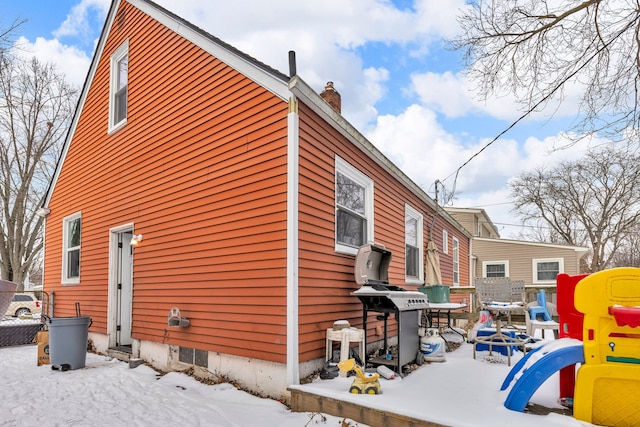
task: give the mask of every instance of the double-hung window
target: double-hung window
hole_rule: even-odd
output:
[[[460,286],[460,281],[459,258],[459,240],[453,236],[452,241],[452,258],[453,264],[453,286]]]
[[[448,246],[448,231],[445,229],[443,229],[442,234],[442,253],[444,254],[448,254],[449,251]]]
[[[487,261],[483,262],[483,277],[487,278],[498,277],[509,277],[509,262],[505,260],[506,261]]]
[[[128,89],[128,71],[129,67],[128,40],[118,48],[111,57],[110,78],[109,131],[110,133],[125,125],[127,121]]]
[[[564,270],[564,260],[561,258],[556,258],[552,259],[533,259],[533,283],[556,283],[556,276]]]
[[[335,222],[336,242],[336,251],[352,254],[356,254],[359,247],[369,241],[373,241],[373,181],[342,159],[336,156],[335,163],[335,192],[336,214]]]
[[[77,213],[64,218],[63,223],[63,249],[62,272],[62,284],[72,284],[79,283],[80,275],[80,260],[81,238],[81,213]]]
[[[422,262],[423,256],[423,216],[409,205],[405,205],[405,269],[406,281],[412,283],[422,283],[424,271],[424,267]]]

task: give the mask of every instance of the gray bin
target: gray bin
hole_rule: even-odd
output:
[[[79,316],[77,317],[67,317],[49,318],[47,319],[49,334],[49,352],[50,362],[53,369],[60,369],[64,371],[78,369],[85,367],[88,340],[88,329],[91,323],[91,318],[86,316]]]

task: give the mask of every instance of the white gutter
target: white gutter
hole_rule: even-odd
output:
[[[299,314],[298,297],[298,254],[299,250],[298,243],[298,200],[299,166],[299,125],[298,102],[292,93],[289,102],[287,148],[287,336],[286,359],[286,375],[287,385],[296,385],[300,383],[299,360],[299,341],[298,318]]]

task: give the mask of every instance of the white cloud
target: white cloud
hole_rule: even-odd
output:
[[[437,180],[443,181],[448,191],[456,190],[453,205],[461,207],[483,207],[494,222],[502,224],[516,224],[518,220],[511,212],[509,180],[525,172],[541,166],[552,167],[565,160],[576,160],[583,156],[588,147],[603,141],[585,140],[569,149],[558,149],[566,146],[569,141],[564,133],[540,139],[531,137],[521,144],[511,139],[498,140],[473,158],[490,140],[484,139],[471,143],[464,141],[449,133],[438,123],[436,112],[414,103],[398,116],[386,115],[378,117],[376,124],[367,136],[375,145],[413,180],[433,197],[433,183]],[[516,237],[520,228],[500,226],[502,237]]]
[[[68,36],[84,36],[91,33],[89,14],[93,12],[97,12],[99,20],[103,21],[109,9],[111,2],[110,0],[82,0],[79,4],[75,5],[67,16],[66,19],[53,34],[56,38],[60,38]]]
[[[49,40],[39,37],[32,43],[22,37],[15,42],[14,54],[26,58],[36,57],[41,63],[49,63],[54,64],[59,73],[63,74],[68,82],[79,87],[83,84],[86,78],[91,60],[85,52],[74,46],[65,45],[56,39]]]

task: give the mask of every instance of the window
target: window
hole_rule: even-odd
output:
[[[443,229],[442,236],[442,253],[444,254],[448,254],[449,250],[448,249],[448,231]]]
[[[68,284],[79,283],[80,271],[80,255],[81,233],[81,214],[77,213],[63,219],[63,254],[62,283]]]
[[[336,207],[336,218],[335,222],[336,232],[336,251],[343,252],[355,255],[359,247],[369,241],[373,241],[373,181],[346,162],[340,158],[336,157],[335,195]]]
[[[113,132],[126,124],[127,118],[128,84],[128,42],[124,42],[114,53],[111,58],[111,79],[110,96],[109,119],[109,132]]]
[[[533,259],[533,283],[555,283],[557,275],[564,270],[564,260],[561,258],[557,259]]]
[[[452,246],[453,268],[453,286],[460,286],[459,267],[459,242],[457,238],[453,237],[452,240]]]
[[[483,277],[487,278],[496,277],[509,277],[509,261],[486,261],[482,263],[483,269]]]
[[[424,267],[421,261],[423,258],[423,217],[419,212],[408,205],[405,205],[405,267],[406,281],[414,283],[423,283]]]

